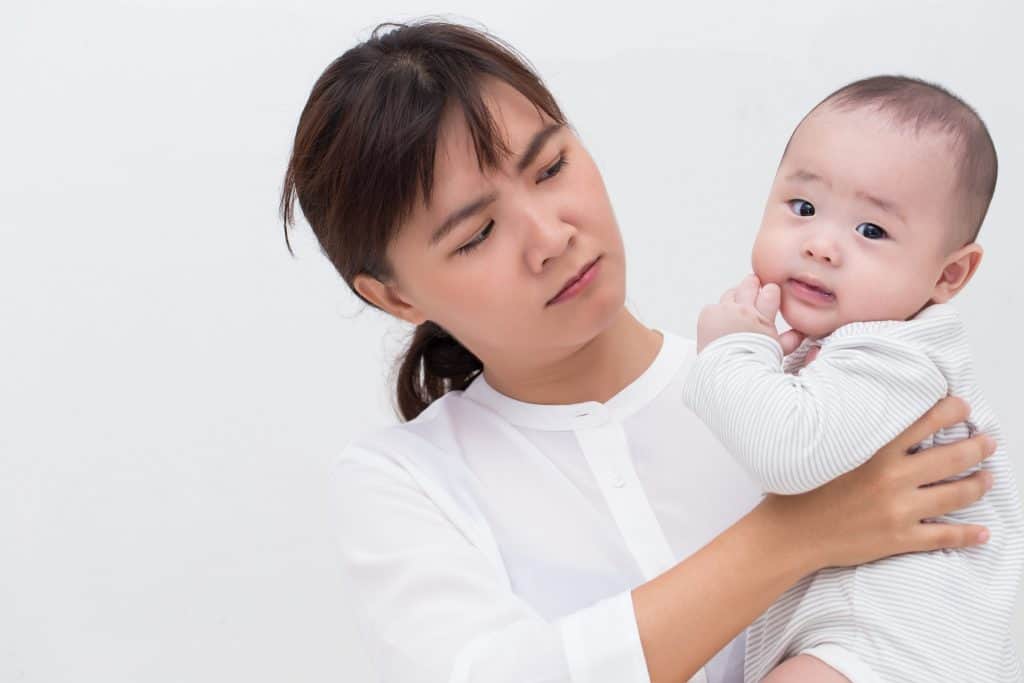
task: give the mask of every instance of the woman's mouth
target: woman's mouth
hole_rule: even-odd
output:
[[[796,298],[806,303],[814,305],[826,305],[834,303],[836,298],[834,293],[817,283],[795,278],[791,278],[785,282],[785,289]]]
[[[569,279],[559,292],[553,298],[546,302],[545,306],[547,306],[567,300],[575,296],[586,288],[597,276],[600,267],[599,263],[601,256],[598,257],[584,266],[576,275]]]

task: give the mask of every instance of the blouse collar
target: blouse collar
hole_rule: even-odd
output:
[[[620,421],[649,403],[667,387],[684,363],[691,361],[694,356],[693,344],[674,334],[660,330],[663,337],[662,345],[653,361],[641,375],[605,402],[589,401],[570,404],[539,404],[520,401],[499,392],[489,385],[481,372],[464,390],[463,396],[490,409],[512,424],[541,430],[558,431],[595,427],[614,421]]]

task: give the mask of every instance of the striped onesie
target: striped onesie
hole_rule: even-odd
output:
[[[806,652],[820,658],[855,683],[872,681],[1013,682],[1024,680],[1011,632],[1011,620],[1024,559],[1024,521],[1014,475],[999,425],[975,382],[964,326],[949,304],[933,304],[909,321],[850,322],[817,342],[806,341],[785,360],[778,342],[763,334],[733,333],[711,342],[698,356],[687,377],[682,398],[768,493],[792,494],[810,490],[862,464],[947,394],[959,396],[971,405],[971,420],[931,436],[920,448],[957,441],[978,431],[994,437],[998,450],[980,466],[993,472],[994,485],[984,498],[955,513],[935,519],[986,525],[992,533],[987,545],[900,555],[854,567],[824,569],[799,581],[748,628],[744,682],[758,682],[785,658]],[[803,360],[814,343],[822,347],[815,361],[803,368]]]

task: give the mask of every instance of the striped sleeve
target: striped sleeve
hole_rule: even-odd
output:
[[[947,380],[924,350],[893,334],[843,334],[823,344],[817,359],[798,374],[785,373],[781,348],[776,340],[758,333],[738,333],[723,336],[705,347],[695,360],[684,383],[683,399],[768,493],[793,494],[813,489],[858,466],[905,429],[947,393]]]

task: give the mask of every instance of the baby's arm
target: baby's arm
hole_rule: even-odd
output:
[[[926,353],[907,342],[877,334],[840,335],[828,343],[817,358],[797,376],[782,371],[783,345],[776,333],[747,331],[728,333],[709,342],[699,354],[685,381],[683,399],[768,492],[790,494],[810,490],[860,465],[947,394],[947,381]],[[774,320],[773,311],[759,311],[763,317]]]

